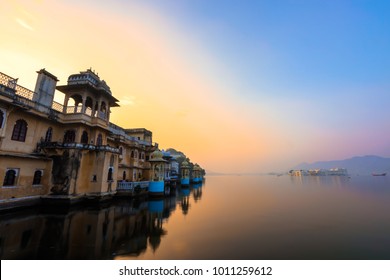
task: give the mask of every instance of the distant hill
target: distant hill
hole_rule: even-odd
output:
[[[306,169],[304,170],[323,168],[323,169],[338,168],[346,168],[349,174],[354,175],[368,175],[374,172],[379,173],[385,172],[390,173],[390,158],[385,158],[377,156],[368,155],[366,156],[354,157],[347,159],[342,160],[326,161],[321,161],[313,163],[302,163],[292,168],[293,169]]]

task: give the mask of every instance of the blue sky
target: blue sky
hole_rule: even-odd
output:
[[[372,1],[185,1],[179,8],[176,1],[155,1],[164,4],[163,10],[170,14],[187,33],[191,32],[196,36],[237,75],[243,77],[244,82],[256,88],[260,85],[259,81],[272,85],[278,84],[285,87],[296,86],[299,82],[302,86],[315,87],[318,83],[322,85],[328,83],[335,85],[355,84],[369,82],[385,82],[389,77],[389,68],[390,56],[388,52],[390,41],[388,30],[390,19],[388,15],[390,8],[390,2]],[[266,76],[259,76],[258,72]]]
[[[196,41],[218,62],[217,77],[240,98],[259,101],[282,98],[308,98],[331,104],[335,98],[346,106],[351,103],[358,107],[375,106],[383,107],[384,101],[389,101],[390,77],[390,31],[390,2],[386,1],[238,1],[234,0],[216,1],[144,1],[149,5],[159,9],[168,15],[180,30],[188,36],[194,36]],[[372,100],[379,100],[367,103],[365,96]]]

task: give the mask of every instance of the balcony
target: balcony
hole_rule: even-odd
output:
[[[69,106],[63,107],[62,105],[64,115],[63,116],[63,120],[66,122],[86,122],[92,125],[98,125],[103,127],[107,127],[107,123],[108,117],[106,113],[98,111],[92,111],[92,109],[88,107],[84,108],[81,106]]]
[[[14,79],[0,72],[0,94],[13,100],[13,104],[26,110],[34,109],[42,113],[47,114],[49,118],[57,119],[59,114],[63,111],[63,105],[57,102],[53,101],[52,104],[52,108],[32,100],[36,93],[32,91],[17,84],[17,79]]]
[[[117,195],[131,196],[135,196],[148,193],[149,183],[149,181],[131,182],[119,181],[121,182],[117,182],[117,187],[116,192],[117,190]]]
[[[109,129],[115,139],[121,140],[124,141],[128,141],[129,145],[132,147],[138,147],[140,146],[145,147],[154,146],[157,144],[151,142],[139,139],[137,137],[131,136],[126,133],[126,130],[112,123],[109,123]]]
[[[0,84],[12,90],[17,95],[23,97],[27,99],[32,100],[35,93],[32,91],[17,84],[18,79],[15,79],[5,74],[0,72]]]
[[[40,142],[38,145],[39,148],[44,149],[77,149],[81,150],[100,151],[110,152],[113,153],[120,154],[120,152],[119,148],[112,147],[107,145],[96,145],[77,143],[73,143],[53,142]]]

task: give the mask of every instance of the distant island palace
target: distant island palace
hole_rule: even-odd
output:
[[[0,210],[44,202],[55,204],[62,202],[69,204],[83,200],[99,200],[117,195],[134,195],[143,191],[150,195],[159,196],[166,194],[169,183],[181,183],[184,187],[192,182],[198,183],[203,180],[204,171],[199,165],[190,163],[185,160],[179,163],[173,155],[159,150],[158,145],[152,141],[152,132],[144,128],[125,129],[109,122],[112,107],[118,107],[118,101],[112,94],[106,82],[90,69],[76,74],[70,75],[66,85],[57,86],[58,78],[42,68],[38,73],[35,90],[32,91],[17,84],[17,80],[0,72]],[[63,105],[53,100],[56,89],[65,95]]]

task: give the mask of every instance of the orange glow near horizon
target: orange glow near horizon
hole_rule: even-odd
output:
[[[154,140],[164,149],[172,147],[183,152],[194,162],[209,170],[233,172],[237,171],[237,164],[243,167],[239,171],[250,170],[247,160],[265,153],[266,149],[258,145],[259,133],[251,129],[251,124],[233,102],[226,98],[217,85],[206,82],[206,78],[191,64],[191,56],[176,51],[175,42],[179,45],[188,45],[192,43],[176,35],[169,23],[152,11],[144,21],[138,17],[123,17],[105,12],[105,18],[100,17],[101,12],[98,8],[76,9],[64,2],[53,4],[46,2],[32,4],[27,1],[19,1],[18,5],[8,5],[8,17],[1,21],[9,21],[6,37],[15,39],[1,42],[1,60],[4,61],[2,72],[20,78],[18,83],[33,90],[35,81],[35,71],[44,67],[59,78],[59,84],[65,84],[69,75],[92,67],[110,86],[114,96],[120,100],[121,107],[112,109],[111,121],[125,128],[136,127],[145,127],[153,132]],[[159,26],[158,30],[150,24],[151,17]],[[201,56],[200,50],[195,47],[191,51]],[[141,8],[140,13],[146,13]]]
[[[17,1],[5,1],[4,12],[0,22],[3,27],[2,37],[9,39],[0,41],[1,72],[19,79],[19,84],[34,90],[37,69],[43,68],[59,78],[59,85],[65,84],[69,75],[91,68],[109,85],[113,94],[120,102],[120,108],[112,108],[111,121],[125,128],[145,127],[153,132],[153,139],[163,149],[174,148],[183,152],[195,163],[199,163],[206,170],[220,172],[254,172],[285,171],[302,161],[334,159],[342,155],[353,155],[359,147],[348,150],[348,138],[339,139],[339,135],[324,127],[320,129],[313,124],[309,132],[301,115],[306,109],[306,104],[300,108],[298,103],[290,105],[293,98],[277,101],[260,97],[256,100],[240,99],[240,92],[230,87],[228,81],[234,78],[224,66],[202,42],[197,41],[174,21],[157,9],[138,2],[126,2],[126,11],[119,11],[122,4],[109,5],[99,1],[94,6],[88,1]],[[361,135],[357,128],[351,134]],[[368,138],[361,141],[361,146],[368,142]],[[55,99],[61,100],[61,92]],[[264,97],[271,95],[264,92]],[[344,153],[339,152],[344,148]]]

